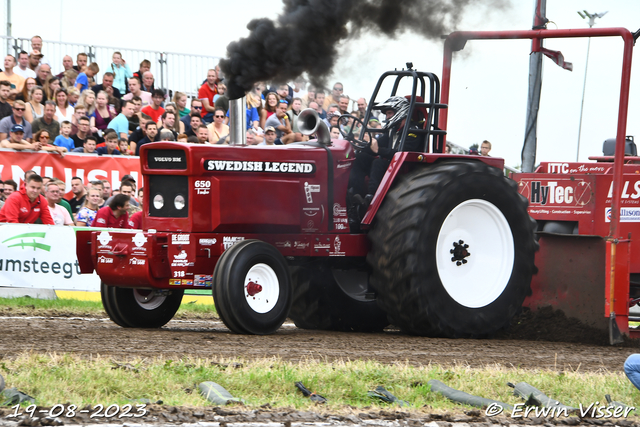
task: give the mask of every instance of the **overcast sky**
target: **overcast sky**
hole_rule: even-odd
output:
[[[275,18],[282,10],[282,1],[275,0],[206,1],[202,0],[139,2],[116,0],[95,3],[77,0],[41,0],[19,1],[12,0],[12,36],[27,37],[37,33],[45,39],[109,46],[224,56],[227,44],[247,34],[246,24],[253,18],[264,17]],[[466,147],[486,139],[493,143],[492,155],[504,157],[509,166],[519,165],[524,134],[530,41],[487,41],[468,43],[463,55],[454,57],[448,131],[450,141]],[[542,100],[538,126],[538,161],[574,161],[576,157],[580,110],[587,52],[587,39],[566,39],[546,42],[546,47],[562,51],[566,60],[574,64],[574,72],[563,70],[548,59],[544,59]],[[359,40],[346,40],[341,46],[342,55],[329,82],[341,80],[348,96],[369,98],[379,75],[388,69],[401,68],[409,60],[416,68],[442,75],[442,42],[426,40],[413,34],[400,34],[394,39],[381,38],[366,32]],[[589,155],[600,155],[604,139],[615,136],[620,80],[622,41],[618,39],[592,39],[583,118],[580,160],[586,160]],[[608,11],[607,15],[595,22],[597,26],[624,27],[635,32],[640,26],[640,0],[547,0],[547,16],[550,20],[549,28],[587,28],[587,22],[578,16],[577,11],[585,9],[591,13]],[[457,30],[490,30],[531,29],[534,0],[511,0],[511,7],[505,10],[491,10],[482,6],[468,10]],[[638,97],[638,66],[634,66],[627,134],[640,136]],[[6,18],[6,0],[2,16]]]

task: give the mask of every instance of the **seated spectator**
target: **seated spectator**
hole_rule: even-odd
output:
[[[280,101],[280,97],[274,92],[269,92],[265,97],[265,104],[260,114],[260,127],[264,129],[267,125],[266,122],[268,118],[276,112],[278,106]]]
[[[103,185],[103,191],[102,195],[103,201],[100,206],[104,205],[104,201],[106,201],[110,196],[111,198],[111,183],[107,180],[101,180],[101,181]]]
[[[349,111],[348,111],[350,99],[347,95],[340,95],[338,99],[338,101],[339,111],[341,115],[348,114],[349,114]]]
[[[246,141],[247,145],[257,145],[264,141],[264,132],[260,135],[258,135],[255,129],[252,128],[246,131]]]
[[[5,203],[0,211],[0,222],[9,223],[25,223],[34,224],[39,218],[43,224],[50,225],[54,225],[50,212],[46,207],[48,205],[46,199],[40,194],[42,189],[43,181],[41,177],[34,173],[25,178],[25,187],[19,191],[15,191],[6,199]]]
[[[24,116],[26,120],[32,123],[37,119],[43,117],[44,113],[44,92],[41,86],[33,86],[30,92],[25,101],[26,110]],[[55,107],[54,109],[54,115],[55,113]]]
[[[77,134],[79,127],[79,120],[84,116],[86,116],[86,110],[84,106],[82,105],[77,105],[74,109],[74,114],[71,122],[72,124],[72,129],[71,136],[73,136]]]
[[[12,108],[9,102],[10,90],[10,82],[3,80],[0,83],[0,119],[10,116],[12,113]]]
[[[36,142],[32,143],[24,139],[24,129],[23,125],[16,124],[12,126],[10,130],[9,139],[7,139],[0,141],[0,148],[6,148],[13,149],[19,151],[25,150],[34,151],[39,151],[42,145]]]
[[[199,144],[208,144],[209,142],[209,137],[210,139],[209,132],[207,126],[203,124],[204,125],[200,125],[197,129],[196,137]]]
[[[134,132],[139,128],[141,123],[143,123],[148,119],[144,119],[143,115],[141,112],[142,106],[142,102],[140,98],[135,96],[130,100],[134,107],[134,113],[129,119],[129,129],[130,135]]]
[[[14,68],[14,72],[19,75],[25,78],[25,79],[30,78],[34,78],[35,80],[36,75],[35,71],[29,68],[29,54],[25,51],[20,51],[18,58],[18,66]]]
[[[72,87],[71,88],[67,90],[68,99],[69,103],[73,108],[74,106],[74,112],[76,107],[80,105],[79,103],[80,93],[76,88]]]
[[[80,98],[78,100],[78,104],[85,106],[86,110],[86,117],[93,117],[96,107],[95,102],[96,96],[94,92],[88,89],[80,94]]]
[[[66,199],[69,204],[71,208],[72,214],[75,217],[79,209],[83,204],[86,198],[86,189],[83,183],[83,180],[79,177],[76,176],[71,178],[71,190],[74,196],[69,199]]]
[[[142,210],[139,211],[131,215],[129,219],[129,228],[132,229],[142,229],[142,220],[143,214]]]
[[[121,113],[108,123],[108,129],[113,129],[116,133],[120,139],[128,139],[129,135],[129,118],[134,115],[135,107],[133,103],[129,101],[123,100],[122,109]]]
[[[37,83],[34,77],[29,77],[27,78],[26,78],[21,92],[17,94],[16,98],[14,99],[24,101],[25,103],[29,102],[30,98],[30,94],[33,87],[37,86]]]
[[[44,91],[44,100],[55,100],[55,94],[57,90],[61,88],[60,80],[56,77],[52,76],[45,80],[44,85],[37,84],[42,86]]]
[[[246,112],[247,130],[252,128],[257,130],[259,128],[260,120],[260,114],[262,110],[262,102],[260,98],[256,95],[251,92],[246,92]],[[225,112],[228,118],[228,102],[226,107],[222,107],[225,108]],[[229,121],[226,121],[225,124],[229,124]],[[216,108],[221,108],[221,106],[216,106]]]
[[[38,84],[42,86],[44,81],[46,80],[46,75],[44,80],[41,80],[38,74],[39,69],[40,65],[40,59],[44,56],[37,50],[32,50],[29,55],[28,62],[28,67],[35,73]]]
[[[159,132],[160,137],[160,141],[174,141],[176,140],[176,136],[171,130],[167,129],[161,129]]]
[[[92,187],[88,192],[86,200],[76,216],[76,226],[82,226],[91,227],[99,209],[104,202],[100,187]]]
[[[294,142],[307,141],[309,138],[301,133],[298,127],[298,116],[302,109],[302,100],[296,97],[292,99],[291,105],[289,110],[286,112],[289,117],[289,123],[291,123],[293,133],[294,133]]]
[[[14,56],[9,54],[5,56],[4,63],[4,71],[0,73],[0,81],[9,81],[11,86],[9,100],[15,100],[17,95],[22,91],[25,82],[25,78],[18,74],[13,71],[14,67],[18,64]]]
[[[70,121],[72,120],[74,112],[74,107],[69,105],[67,92],[64,88],[59,88],[55,94],[55,98],[56,112],[55,114],[56,118],[60,123],[65,120]]]
[[[55,76],[60,79],[62,87],[68,90],[76,87],[76,80],[79,74],[77,71],[72,68],[67,70],[59,75]]]
[[[56,182],[50,181],[45,185],[45,196],[48,206],[49,211],[55,225],[60,225],[73,226],[74,222],[68,211],[57,203],[61,200],[61,190]]]
[[[314,100],[319,106],[319,108],[322,112],[322,114],[319,113],[323,119],[326,118],[326,109],[329,106],[325,107],[324,106],[324,105],[326,97],[325,93],[322,91],[317,91]]]
[[[119,194],[112,197],[108,205],[100,209],[97,213],[92,223],[92,227],[97,227],[120,228],[124,229],[129,228],[128,219],[129,219],[128,212],[130,201],[129,203],[130,196],[123,194]]]
[[[286,112],[288,106],[285,100],[281,100],[278,105],[276,113],[269,117],[266,122],[267,127],[271,126],[275,128],[277,138],[275,142],[276,145],[281,144],[288,144],[294,142],[295,138]]]
[[[128,175],[124,175],[122,180],[120,184],[120,188],[116,193],[121,194],[128,196],[130,204],[139,207],[139,204],[134,197],[135,191],[135,183],[132,179],[128,179],[132,176]],[[105,201],[105,205],[109,205],[113,199],[115,195]]]
[[[55,103],[52,101],[46,101],[44,107],[44,113],[42,117],[35,119],[32,123],[32,131],[37,132],[43,129],[47,130],[49,133],[51,138],[55,139],[59,135],[60,131],[60,123],[55,119],[56,107]]]
[[[139,64],[139,69],[137,72],[133,73],[133,76],[142,79],[143,76],[145,72],[150,71],[151,63],[149,60],[145,59]]]
[[[184,117],[189,115],[190,109],[186,107],[187,101],[187,97],[185,93],[179,92],[175,92],[173,100],[177,107],[177,111],[181,120]]]
[[[34,141],[40,143],[41,149],[43,151],[58,153],[62,156],[66,154],[68,150],[64,147],[55,146],[51,140],[49,130],[43,129],[39,131],[34,135]]]
[[[275,145],[276,143],[276,131],[274,127],[270,126],[269,126],[265,129],[264,136],[264,141],[258,144],[259,145]]]
[[[217,144],[220,139],[225,136],[229,135],[229,126],[224,123],[226,112],[221,108],[216,108],[214,115],[214,122],[207,126],[209,133],[210,137],[209,142],[212,144]]]
[[[112,96],[120,100],[123,94],[119,89],[113,86],[115,74],[111,72],[105,72],[102,78],[102,84],[92,86],[91,90],[92,89],[94,93],[99,94],[100,91],[104,91],[110,96]]]
[[[74,69],[73,64],[73,60],[71,56],[67,55],[65,55],[62,60],[63,70],[62,72],[57,75],[56,76],[61,79],[63,78],[65,71],[72,69],[72,70],[76,71],[76,76],[78,71]]]
[[[129,93],[128,93],[122,97],[122,100],[130,100],[134,97],[139,97],[141,100],[141,104],[142,108],[143,108],[152,103],[152,93],[141,91],[141,81],[137,77],[133,77],[128,80]]]
[[[162,107],[165,97],[165,93],[160,89],[155,89],[152,93],[152,104],[142,108],[141,112],[146,115],[152,120],[157,123],[166,110]]]
[[[148,143],[157,141],[158,131],[157,125],[154,121],[150,120],[145,123],[145,131],[146,135],[142,139],[137,142],[131,142],[131,150],[134,151],[135,155],[139,156],[140,151],[140,147]]]
[[[177,142],[181,142],[185,143],[188,142],[188,135],[184,134],[179,134],[177,138],[176,139]]]
[[[73,67],[74,69],[80,73],[85,71],[88,63],[88,56],[86,53],[82,52],[83,53],[78,53],[76,59],[76,63],[77,65]]]
[[[75,152],[76,148],[74,140],[70,135],[71,133],[71,123],[68,121],[63,121],[60,127],[60,134],[55,138],[54,143],[55,146],[63,148],[70,152]]]
[[[281,100],[285,100],[289,104],[291,104],[292,96],[292,90],[289,86],[288,84],[279,84],[277,87],[276,92],[280,98]]]
[[[93,62],[87,66],[87,67],[84,71],[79,73],[76,79],[75,86],[81,93],[89,88],[90,84],[90,80],[99,72],[99,67],[97,63]]]
[[[110,66],[110,71],[114,76],[113,83],[113,87],[118,90],[121,94],[125,93],[127,88],[125,83],[126,79],[130,79],[134,76],[129,66],[123,58],[121,53],[116,51],[112,56],[112,62]]]
[[[97,94],[96,103],[96,107],[93,115],[90,116],[90,127],[92,132],[100,137],[102,137],[112,119],[116,117],[116,113],[114,108],[108,104],[109,97],[105,91],[102,91]]]
[[[120,139],[118,143],[118,150],[120,151],[121,155],[133,155],[133,154],[130,149],[128,140],[126,139]]]
[[[213,97],[214,105],[220,98],[225,96],[227,87],[226,86],[224,83],[218,83],[217,85],[217,89],[218,93]],[[226,109],[225,112],[226,114]]]
[[[72,150],[72,152],[78,153],[91,154],[97,155],[96,149],[97,142],[95,137],[91,135],[89,135],[84,141],[83,146],[81,147],[77,147]]]
[[[141,81],[142,87],[141,85],[141,90],[144,91],[151,93],[155,90],[154,83],[154,78],[153,74],[149,71],[147,71],[143,73]]]
[[[193,136],[197,137],[196,133],[195,132],[198,128],[199,126],[203,124],[199,113],[193,112],[192,112],[190,117],[191,119],[189,125],[189,130],[186,131],[187,136]]]
[[[201,117],[200,115],[202,111],[202,101],[194,99],[191,104],[191,110],[190,114],[181,118],[180,120],[184,125],[185,133],[192,129],[190,125],[192,115],[197,114],[200,118],[200,125],[201,123]]]
[[[75,148],[83,147],[85,141],[90,134],[90,119],[86,116],[82,116],[78,121],[78,128],[76,134],[72,136],[74,143]]]
[[[335,125],[337,126],[331,126],[330,131],[330,137],[332,140],[337,139],[342,139],[339,126]]]
[[[0,120],[0,141],[7,139],[10,129],[17,124],[21,126],[24,133],[23,137],[26,141],[31,142],[32,136],[32,128],[30,123],[24,119],[24,114],[26,107],[24,101],[15,101],[12,108],[13,114]]]
[[[217,93],[217,85],[216,87],[217,74],[215,69],[210,69],[207,73],[207,78],[203,85],[199,88],[198,97],[202,102],[203,108],[202,113],[202,122],[206,124],[213,122],[213,114],[215,110],[213,98]]]
[[[96,151],[98,155],[119,155],[121,154],[118,148],[118,141],[117,134],[111,132],[106,135],[105,142],[106,146],[97,148]],[[95,137],[90,136],[86,138],[88,139],[93,138],[95,141]]]
[[[184,132],[184,125],[181,121],[177,120],[176,114],[171,106],[167,106],[166,112],[162,115],[160,122],[160,131],[163,129],[170,130],[174,134],[174,138],[177,139],[177,135]]]

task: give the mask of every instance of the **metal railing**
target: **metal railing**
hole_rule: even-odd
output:
[[[119,51],[129,66],[132,72],[138,71],[140,63],[145,59],[151,62],[151,71],[154,75],[156,88],[161,88],[172,94],[178,91],[185,93],[191,98],[197,96],[198,90],[206,79],[207,71],[215,67],[221,58],[216,56],[197,55],[109,46],[101,46],[78,43],[72,43],[43,40],[42,52],[50,63],[54,75],[63,71],[62,60],[65,55],[72,56],[75,65],[77,54],[86,53],[88,57],[88,62],[96,62],[101,70],[95,78],[96,82],[101,82],[103,74],[111,69],[113,51]],[[3,41],[2,46],[2,57],[11,54],[17,58],[20,51],[31,52],[30,38],[23,38],[0,36]]]

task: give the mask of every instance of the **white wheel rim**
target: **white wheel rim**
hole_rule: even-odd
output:
[[[164,302],[166,298],[166,295],[158,294],[155,291],[134,289],[133,292],[136,301],[140,307],[146,310],[153,310],[161,306]]]
[[[478,199],[471,199],[460,204],[451,211],[443,223],[436,244],[436,260],[439,277],[447,293],[458,303],[468,308],[479,308],[489,305],[502,294],[507,285],[512,273],[515,253],[513,237],[508,222],[500,210],[490,202]],[[467,247],[468,256],[458,248],[458,258],[464,258],[466,264],[458,259],[453,261],[454,255],[450,251],[462,240]]]
[[[244,282],[244,294],[249,307],[254,311],[261,314],[267,313],[274,308],[278,300],[280,288],[278,278],[274,270],[267,264],[261,263],[253,266],[246,275]]]

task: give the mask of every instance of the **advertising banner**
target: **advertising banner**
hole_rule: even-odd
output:
[[[71,193],[71,179],[75,176],[82,178],[84,183],[95,180],[108,180],[113,188],[119,188],[121,178],[127,174],[132,175],[140,188],[141,186],[140,162],[139,157],[129,156],[104,156],[70,153],[62,157],[58,154],[43,152],[22,152],[12,150],[0,149],[0,176],[2,180],[13,179],[19,186],[24,177],[24,171],[33,170],[41,176],[60,178],[67,185],[64,191],[68,197]]]
[[[76,248],[75,227],[26,224],[0,224],[0,287],[36,288],[41,289],[88,291],[100,291],[100,279],[95,273],[88,275],[81,275],[76,254]]]

